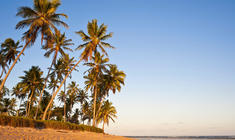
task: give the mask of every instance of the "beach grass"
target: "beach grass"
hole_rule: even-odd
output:
[[[0,125],[6,126],[19,127],[27,127],[40,129],[44,129],[49,128],[54,129],[69,130],[86,131],[90,132],[103,133],[103,130],[99,128],[91,126],[80,124],[75,124],[67,122],[63,122],[50,120],[44,120],[46,121],[39,120],[35,120],[23,117],[8,116],[4,115],[0,115]]]

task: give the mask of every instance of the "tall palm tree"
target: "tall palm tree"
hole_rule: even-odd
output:
[[[75,62],[74,57],[71,58],[68,54],[65,54],[63,55],[58,59],[56,63],[53,64],[52,71],[49,76],[54,78],[54,81],[56,84],[60,81],[60,82],[63,81],[65,75],[67,74],[71,67],[73,67]],[[64,93],[66,93],[66,82],[64,82]],[[67,116],[66,114],[68,113],[64,112],[64,121],[66,121],[66,116]],[[52,91],[54,91],[51,93],[55,93],[54,92],[56,88],[58,88],[58,84],[55,89],[55,87],[54,87]],[[66,112],[66,102],[64,102],[64,109]],[[71,75],[68,76],[71,78]],[[50,84],[49,85],[50,87]]]
[[[104,126],[105,124],[109,125],[109,120],[113,120],[111,121],[115,122],[114,119],[115,118],[117,118],[116,114],[117,114],[116,108],[112,105],[112,103],[107,100],[107,102],[106,100],[102,106],[101,112],[99,114],[97,120],[98,123],[102,121],[103,122],[103,126],[102,128],[104,132]]]
[[[116,93],[116,89],[119,93],[121,90],[121,85],[125,85],[124,81],[126,76],[126,74],[122,71],[118,70],[117,66],[112,64],[113,65],[109,65],[109,69],[107,71],[106,69],[106,74],[104,75],[103,76],[102,82],[100,86],[102,86],[98,89],[103,89],[104,91],[103,95],[101,96],[103,96],[101,100],[99,108],[97,112],[97,116],[101,108],[101,104],[102,105],[104,100],[107,95],[108,97],[109,91],[110,89],[113,93],[114,94]]]
[[[24,71],[25,75],[20,77],[22,79],[20,83],[19,84],[22,88],[23,86],[22,92],[24,92],[28,93],[28,99],[26,109],[26,116],[28,117],[30,113],[30,109],[33,104],[36,100],[36,97],[40,92],[42,90],[43,84],[44,79],[42,77],[43,73],[40,68],[36,66],[32,66],[30,70],[28,71]]]
[[[8,68],[8,64],[12,64],[10,63],[15,60],[16,57],[19,52],[18,49],[22,47],[22,46],[19,45],[19,41],[15,42],[13,39],[9,38],[8,38],[1,44],[0,57],[0,65],[2,69],[2,71],[0,75],[0,79],[5,71],[6,74],[6,68]]]
[[[67,74],[64,79],[60,84],[60,85],[56,91],[54,92],[51,100],[49,104],[51,104],[53,101],[55,97],[60,90],[67,78],[71,73],[78,65],[82,60],[88,61],[88,57],[89,58],[91,59],[92,55],[97,51],[97,48],[100,48],[103,53],[107,54],[104,48],[104,47],[109,48],[115,48],[108,43],[104,42],[107,39],[111,37],[112,37],[112,33],[106,34],[107,30],[107,26],[103,24],[99,26],[98,27],[97,20],[93,19],[92,22],[88,22],[87,28],[89,36],[87,35],[82,31],[77,32],[77,34],[81,36],[83,41],[86,43],[81,45],[76,48],[80,50],[83,49],[83,52],[82,52],[79,60],[70,70]],[[47,112],[48,109],[50,105],[48,105],[48,106],[44,113],[42,120],[46,120],[45,119]]]
[[[97,86],[100,78],[102,80],[103,72],[108,70],[107,69],[106,67],[110,64],[106,64],[109,60],[108,58],[104,58],[104,55],[100,55],[100,53],[98,52],[96,52],[94,57],[92,57],[92,61],[94,62],[89,63],[85,63],[86,66],[91,67],[88,70],[89,73],[88,78],[90,75],[89,81],[86,81],[87,88],[91,88],[94,94],[93,95],[94,102],[93,105],[93,126],[95,126],[96,107],[96,105],[97,99],[96,101],[97,95]],[[92,82],[90,81],[92,78]]]
[[[117,89],[118,92],[120,92],[121,88],[121,85],[125,85],[124,81],[126,76],[127,75],[123,72],[125,71],[122,71],[118,70],[117,66],[115,65],[109,65],[109,70],[105,72],[108,73],[105,76],[107,80],[106,81],[109,89],[115,94]]]
[[[62,16],[67,18],[67,15],[63,14],[64,13],[58,14],[56,12],[57,8],[61,5],[59,0],[34,0],[33,8],[27,7],[20,7],[16,15],[21,17],[25,19],[21,21],[16,25],[16,29],[22,29],[26,27],[30,27],[29,28],[23,35],[22,39],[25,40],[25,44],[23,48],[17,56],[11,66],[4,78],[0,86],[0,91],[1,91],[10,73],[20,57],[23,53],[26,48],[34,44],[35,40],[36,40],[38,33],[41,33],[41,41],[43,44],[44,35],[49,36],[47,37],[52,36],[53,29],[57,33],[57,29],[55,25],[62,25],[66,27],[68,27],[68,25],[59,19]]]
[[[20,45],[19,46],[20,42],[19,41],[15,42],[13,39],[9,38],[7,38],[1,45],[1,49],[2,47],[1,51],[3,54],[4,56],[5,54],[5,61],[9,64],[16,59],[16,57],[20,51],[18,51],[18,49],[24,47]]]
[[[48,57],[53,53],[54,56],[53,57],[51,65],[48,71],[48,73],[45,79],[44,86],[40,94],[39,102],[37,107],[35,115],[35,119],[36,119],[38,111],[38,110],[40,106],[41,101],[43,92],[46,87],[46,85],[51,69],[53,65],[56,61],[58,55],[60,54],[64,57],[66,57],[66,53],[63,51],[66,50],[72,51],[73,50],[66,46],[70,46],[74,44],[70,42],[73,40],[66,38],[65,33],[61,35],[61,34],[58,30],[52,37],[52,39],[49,39],[49,40],[43,48],[47,51],[44,56]]]

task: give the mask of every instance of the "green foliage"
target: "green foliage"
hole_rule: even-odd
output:
[[[58,129],[71,130],[86,131],[99,133],[103,133],[103,130],[99,128],[94,127],[85,125],[79,125],[71,123],[65,122],[54,121],[50,120],[44,121],[35,120],[21,117],[14,117],[10,116],[0,115],[0,125],[6,126],[19,127],[23,127],[40,128],[47,128]]]

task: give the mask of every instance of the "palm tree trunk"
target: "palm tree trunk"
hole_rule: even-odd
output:
[[[0,77],[0,80],[3,75],[4,71],[2,70]]]
[[[20,107],[22,102],[22,99],[20,99],[20,102],[17,113],[17,116],[19,116]]]
[[[95,113],[96,109],[96,98],[97,90],[97,86],[95,86],[94,93],[94,97],[93,110],[93,126],[97,125],[96,124],[96,114],[95,116],[96,112]]]
[[[47,76],[45,80],[45,81],[42,91],[41,91],[39,100],[36,111],[34,118],[35,120],[37,117],[38,111],[39,109],[43,94],[44,90],[45,90],[47,81],[48,81],[49,75],[53,65],[55,62],[57,55],[57,53],[55,53],[55,54],[52,61],[51,65],[48,71]]]
[[[25,118],[26,117],[27,117],[28,112],[28,108],[29,102],[27,99],[26,110]]]
[[[64,99],[64,122],[66,122],[66,96],[64,95],[63,99],[64,97],[63,101]],[[66,93],[66,81],[65,79],[64,86],[64,94],[67,94]]]
[[[49,107],[49,113],[47,119],[48,121],[50,118],[50,117],[52,110],[51,110],[53,106],[53,105]],[[55,90],[55,87],[53,87],[53,91],[52,94]],[[56,79],[56,81],[57,81],[57,80]]]
[[[32,97],[33,97],[34,91],[31,92],[31,96],[30,96],[30,99],[29,99],[30,101],[29,100],[28,111],[26,116],[28,117],[30,112],[30,108],[31,108]],[[34,90],[34,89],[33,89]]]
[[[51,119],[50,118],[50,116],[52,111],[52,107],[51,105],[49,112],[47,120]]]
[[[56,92],[54,92],[51,99],[44,112],[42,120],[45,120],[46,115],[50,105],[51,105],[58,92],[59,92],[61,87],[62,87],[64,83],[67,78],[71,73],[83,59],[80,59],[74,66],[67,74],[64,79],[60,84],[61,85],[57,88]]]
[[[103,127],[102,128],[104,134],[104,126],[105,124],[103,120]]]
[[[98,109],[96,114],[96,118],[97,118],[101,108],[104,100],[105,98],[105,96],[104,96],[101,101]]]
[[[26,49],[29,44],[31,40],[30,38],[26,43],[22,50],[21,51],[17,56],[10,68],[4,78],[0,86],[0,92],[2,90],[7,79],[13,68],[17,62],[19,58],[23,53],[25,49]]]

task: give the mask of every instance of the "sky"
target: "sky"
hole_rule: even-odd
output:
[[[149,135],[160,136],[164,135],[168,136],[183,135],[235,135],[235,33],[235,1],[231,0],[98,0],[61,0],[62,4],[57,11],[65,13],[70,17],[62,20],[69,24],[69,29],[60,28],[75,44],[74,49],[82,42],[75,31],[86,30],[87,23],[93,19],[97,19],[99,24],[107,24],[109,32],[114,32],[114,36],[108,42],[117,48],[113,50],[108,50],[110,63],[117,64],[119,69],[124,71],[127,75],[124,86],[120,92],[114,95],[110,94],[109,98],[117,108],[118,116],[115,123],[111,123],[108,128],[106,125],[106,132],[117,135]],[[15,25],[22,19],[15,16],[17,9],[21,6],[32,6],[32,0],[2,0],[0,8],[1,17],[0,28],[0,43],[9,37],[19,40],[25,30],[15,30]],[[22,75],[24,70],[28,70],[33,65],[39,65],[44,71],[49,66],[51,59],[43,57],[44,52],[38,40],[34,46],[26,50],[21,60],[15,67],[5,85],[11,87],[21,79],[17,78]],[[85,68],[80,66],[79,72],[74,72],[72,80],[76,81],[80,84],[81,88],[84,86],[83,81],[82,74]],[[81,52],[75,52],[71,55],[78,58]]]

